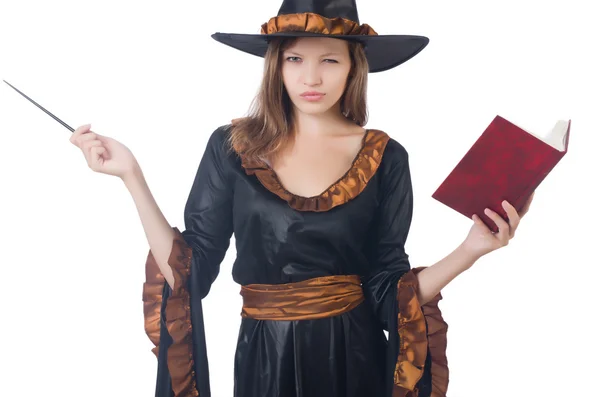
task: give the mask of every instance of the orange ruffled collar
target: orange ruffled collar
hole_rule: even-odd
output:
[[[250,160],[240,153],[241,164],[247,175],[255,175],[264,187],[287,202],[290,207],[300,211],[306,211],[323,212],[356,198],[364,189],[377,170],[381,162],[384,150],[389,140],[389,136],[385,132],[369,128],[366,133],[362,145],[351,166],[344,175],[319,195],[308,197],[297,195],[286,190],[275,172],[266,162],[259,160]]]

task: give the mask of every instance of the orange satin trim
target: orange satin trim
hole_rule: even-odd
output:
[[[400,349],[394,373],[394,384],[393,397],[418,397],[418,391],[415,387],[423,374],[428,348],[430,352],[432,363],[431,367],[432,383],[432,390],[431,397],[446,397],[449,380],[448,362],[446,357],[447,335],[448,324],[443,320],[438,304],[442,298],[441,294],[436,295],[433,299],[424,305],[420,305],[417,297],[418,283],[417,275],[424,267],[413,269],[404,275],[398,283],[397,301],[399,306],[398,321],[398,331],[400,339]]]
[[[384,131],[369,129],[365,135],[362,146],[349,170],[325,191],[319,195],[311,197],[302,197],[287,191],[275,173],[266,162],[258,160],[251,160],[240,153],[241,164],[248,176],[254,173],[263,186],[287,202],[290,207],[300,211],[309,211],[322,212],[347,202],[358,196],[364,189],[377,170],[381,162],[384,150],[390,138]]]
[[[167,353],[167,366],[171,378],[174,397],[195,397],[199,395],[196,386],[192,346],[192,329],[190,309],[190,297],[186,287],[186,282],[189,275],[192,251],[183,238],[178,228],[174,227],[176,234],[168,262],[173,271],[174,279],[174,285],[171,295],[167,300],[165,312],[166,326],[173,342],[169,347]],[[149,252],[146,263],[146,281],[143,287],[143,294],[145,330],[155,347],[151,350],[158,356],[162,294],[165,280],[151,252]]]
[[[165,281],[151,252],[149,250],[145,265],[145,281],[143,285],[142,299],[143,303],[144,325],[145,331],[154,346],[152,352],[158,357],[160,334],[161,309],[162,299],[162,293]]]
[[[316,319],[335,316],[350,311],[364,301],[364,295],[362,290],[360,278],[354,275],[340,275],[314,278],[305,281],[293,283],[269,285],[263,284],[254,284],[242,286],[240,294],[243,298],[242,317],[248,317],[260,320],[295,320]]]
[[[339,17],[335,18],[327,18],[317,14],[308,12],[303,13],[280,15],[272,18],[261,26],[261,34],[268,34],[284,32],[305,32],[334,35],[377,35],[374,29],[367,24],[360,25],[353,21]]]

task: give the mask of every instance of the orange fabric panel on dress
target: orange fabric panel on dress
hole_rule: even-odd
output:
[[[296,195],[286,190],[272,168],[262,160],[251,160],[240,153],[241,163],[247,175],[255,174],[263,186],[287,202],[290,207],[300,211],[311,211],[318,212],[327,211],[334,207],[345,203],[357,197],[364,189],[377,170],[381,162],[385,148],[390,138],[385,132],[379,130],[371,129],[366,132],[362,146],[349,170],[337,181],[321,194],[313,197],[304,197]]]
[[[307,12],[305,13],[290,14],[280,15],[272,18],[261,26],[261,34],[267,34],[296,31],[324,34],[337,35],[377,35],[374,29],[367,24],[360,25],[353,21],[339,17],[333,18],[329,18],[313,13]]]
[[[151,351],[158,357],[160,334],[160,322],[162,299],[162,294],[165,280],[161,273],[157,264],[150,250],[146,259],[145,270],[145,281],[143,285],[142,299],[143,303],[144,323],[145,332],[155,347]]]
[[[300,282],[274,285],[254,284],[242,286],[240,293],[243,299],[242,317],[248,317],[261,320],[299,320],[325,318],[341,314],[350,311],[364,301],[364,296],[359,277],[354,275],[341,275],[337,276],[328,276],[315,278]]]
[[[439,300],[441,300],[441,295],[439,294],[422,307],[428,327],[428,344],[431,356],[431,365],[432,387],[431,397],[445,397],[448,388],[449,374],[448,362],[446,354],[448,325],[444,320],[438,305]]]
[[[405,274],[398,283],[397,301],[399,306],[398,321],[398,331],[400,339],[400,350],[394,375],[394,397],[418,397],[418,391],[414,388],[423,375],[428,348],[431,356],[432,397],[445,397],[448,389],[449,373],[446,353],[448,324],[443,320],[438,304],[442,297],[440,293],[424,305],[419,304],[417,293],[419,287],[417,275],[424,267],[413,269]]]
[[[192,347],[192,328],[190,310],[190,297],[186,287],[187,278],[189,277],[192,252],[178,229],[174,226],[173,230],[176,232],[168,262],[173,271],[174,279],[174,285],[171,296],[167,300],[165,312],[166,327],[173,341],[167,352],[167,365],[171,379],[174,397],[195,397],[199,395],[196,385]],[[152,351],[158,356],[158,349],[160,333],[160,322],[162,298],[162,290],[164,286],[165,280],[151,252],[149,252],[146,264],[146,281],[143,288],[144,314],[146,332],[155,347]]]

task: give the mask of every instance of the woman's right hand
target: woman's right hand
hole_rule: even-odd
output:
[[[132,152],[123,144],[111,138],[96,133],[90,130],[91,126],[90,123],[79,127],[74,131],[69,140],[73,144],[81,149],[87,162],[89,168],[96,172],[120,177],[122,179],[126,176],[134,172],[139,166]]]

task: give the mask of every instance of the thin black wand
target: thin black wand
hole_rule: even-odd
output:
[[[64,122],[47,110],[30,98],[22,92],[13,86],[9,83],[7,81],[3,80],[3,81],[23,96],[35,105],[42,110],[61,124],[72,132],[74,132],[74,129]]]

